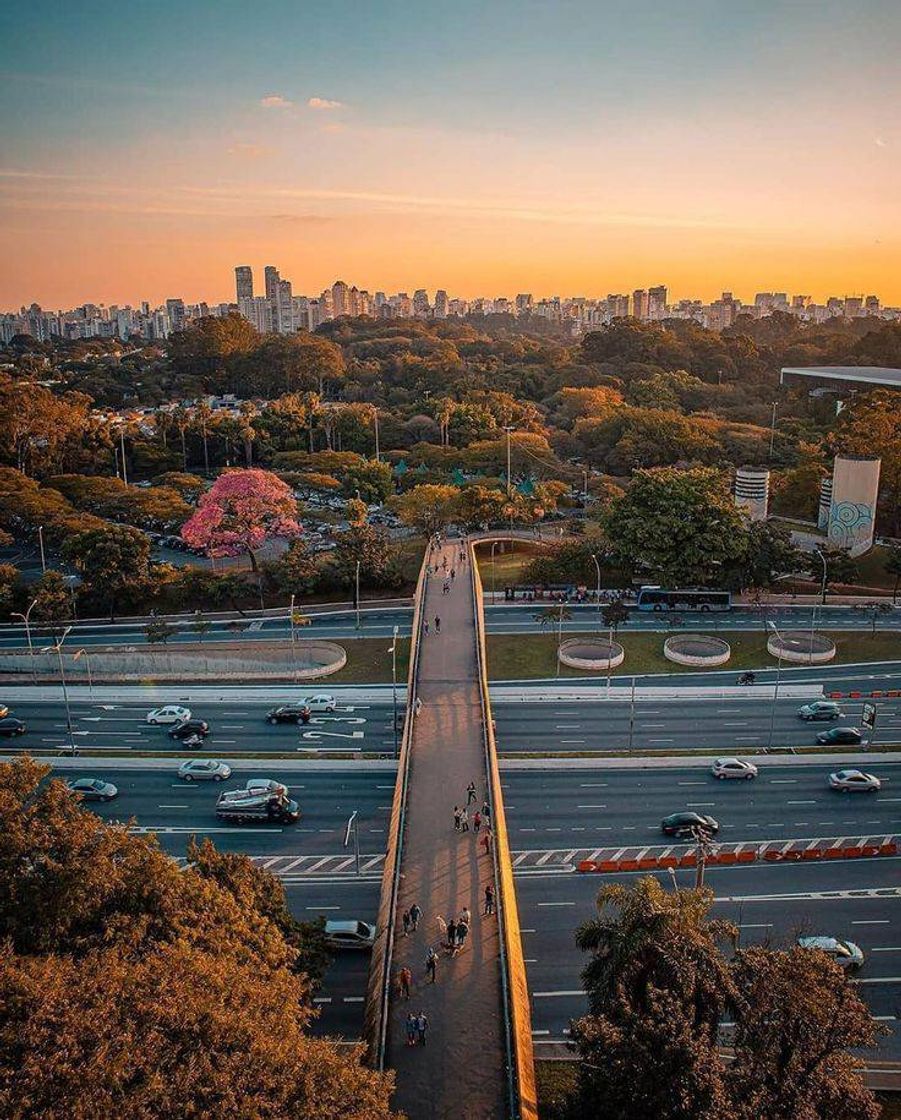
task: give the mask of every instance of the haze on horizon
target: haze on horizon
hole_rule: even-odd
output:
[[[300,292],[315,294],[339,277],[372,290],[446,289],[453,294],[603,294],[666,282],[673,297],[712,298],[726,287],[749,300],[758,289],[828,296],[871,292],[901,304],[901,70],[901,6],[892,0],[834,0],[727,5],[705,0],[674,6],[588,2],[407,5],[380,0],[353,10],[284,0],[132,6],[89,0],[75,9],[56,0],[39,0],[0,15],[0,258],[0,306],[156,301],[171,296],[214,301],[233,298],[233,265],[275,263]]]

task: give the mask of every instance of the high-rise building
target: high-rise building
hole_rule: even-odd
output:
[[[348,287],[345,282],[338,280],[333,285],[331,290],[332,302],[332,313],[335,318],[348,314]]]
[[[238,305],[240,314],[246,319],[262,334],[270,333],[273,329],[272,303],[265,297],[261,296],[242,298]]]
[[[415,317],[420,318],[428,318],[431,309],[428,294],[425,289],[419,289],[414,292],[413,301],[413,312]]]
[[[235,268],[236,288],[236,297],[239,304],[242,299],[246,299],[253,298],[253,275],[251,266],[238,266]]]
[[[516,314],[519,316],[529,314],[532,308],[533,298],[532,293],[519,293],[515,298]]]
[[[180,331],[185,328],[187,320],[185,304],[183,299],[166,299],[166,312],[169,324],[169,328],[171,332]]]
[[[639,289],[632,292],[632,315],[636,318],[643,321],[648,319],[649,315],[649,298],[647,290]]]
[[[273,303],[273,330],[281,334],[294,333],[295,329],[292,294],[292,285],[290,281],[279,279],[276,286],[275,297]]]
[[[438,319],[445,319],[448,315],[449,300],[446,290],[440,289],[436,290],[434,306],[434,317]]]
[[[648,318],[651,320],[660,320],[666,317],[667,301],[667,289],[665,285],[653,287],[648,290]]]
[[[274,303],[277,298],[277,288],[280,277],[278,269],[274,266],[270,265],[265,267],[264,273],[265,281],[265,298]]]
[[[874,295],[868,295],[865,299],[864,304],[865,310],[867,314],[878,314],[880,307],[880,301],[878,297]]]
[[[630,297],[626,294],[611,294],[607,295],[606,300],[608,317],[611,319],[625,317],[629,316],[629,309]]]

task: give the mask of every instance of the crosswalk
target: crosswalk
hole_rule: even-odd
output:
[[[344,878],[359,880],[380,880],[386,854],[361,854],[359,858],[359,874],[356,865],[356,858],[353,854],[341,853],[322,855],[283,855],[250,857],[256,866],[275,875],[285,884],[300,883],[313,879]]]

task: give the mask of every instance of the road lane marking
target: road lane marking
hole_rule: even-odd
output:
[[[712,802],[690,802],[685,804],[689,807],[715,807],[716,803]]]
[[[604,804],[581,804],[576,807],[579,809],[605,809],[608,807]]]
[[[819,803],[815,800],[788,800],[787,803],[789,805],[805,805],[815,804]]]
[[[683,786],[706,786],[708,782],[690,781],[679,781],[676,785]]]
[[[159,804],[157,808],[164,809],[187,809],[191,807],[187,804]]]
[[[609,783],[580,783],[580,788],[608,788]]]
[[[538,907],[553,907],[574,906],[577,904],[573,901],[563,901],[559,902],[537,902]]]
[[[325,910],[333,911],[340,910],[340,906],[335,905],[333,906],[308,906],[303,909],[310,911],[327,911]]]
[[[851,925],[867,925],[890,924],[889,919],[872,919],[870,920],[856,920],[851,922]]]
[[[772,928],[773,923],[750,923],[748,924],[741,924],[737,927],[740,929],[765,929]]]
[[[770,779],[770,784],[797,784],[798,780],[796,779]]]
[[[872,948],[868,951],[872,953],[897,952],[901,952],[901,947],[877,947],[876,948]]]
[[[532,998],[578,997],[582,997],[585,994],[583,990],[562,990],[558,991],[532,992]]]

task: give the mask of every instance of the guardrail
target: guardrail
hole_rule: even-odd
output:
[[[419,670],[419,643],[428,567],[432,547],[426,546],[416,586],[406,697],[407,701],[399,752],[398,769],[392,803],[376,927],[377,931],[371,958],[363,1026],[363,1038],[367,1051],[367,1060],[379,1070],[385,1070],[395,924],[408,784]]]
[[[508,1091],[511,1120],[538,1120],[537,1097],[531,1027],[531,1013],[510,853],[492,716],[486,666],[483,592],[474,545],[470,543],[469,553],[476,637],[476,647],[483,720],[483,733],[492,830],[494,836],[493,859],[501,960],[501,981],[507,1057]]]

